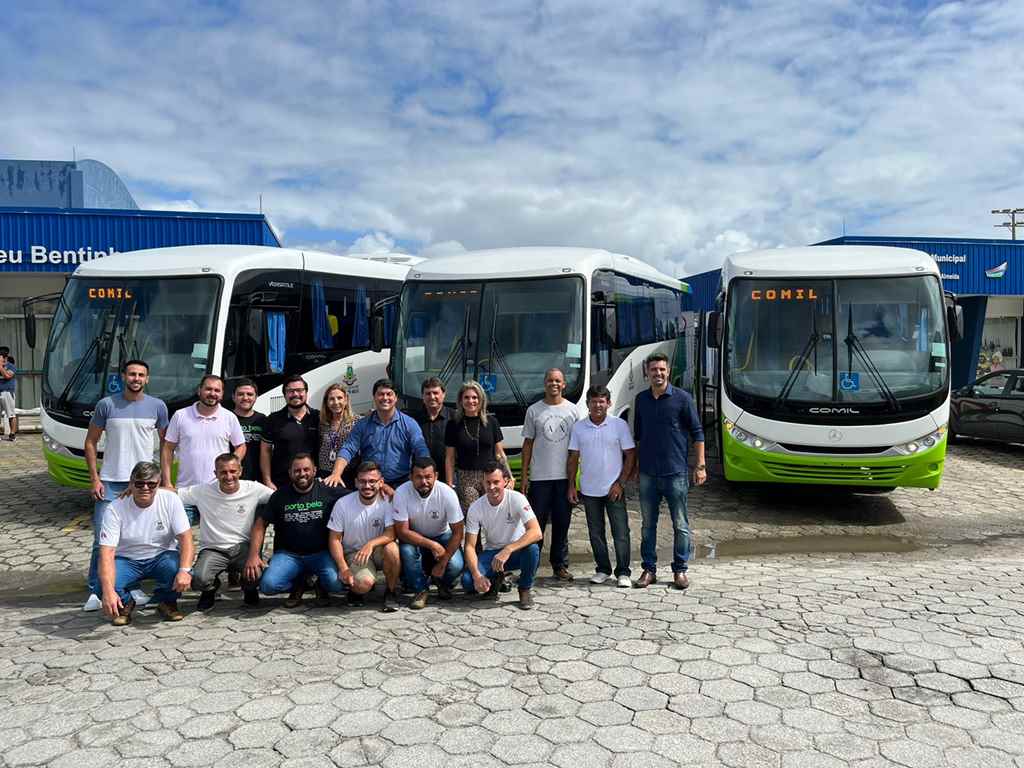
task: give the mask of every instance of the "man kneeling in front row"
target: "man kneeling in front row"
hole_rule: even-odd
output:
[[[505,488],[508,479],[507,468],[491,460],[483,468],[486,495],[473,502],[467,511],[466,522],[465,556],[466,566],[462,579],[466,593],[475,592],[496,599],[505,575],[511,571],[519,571],[519,605],[522,610],[533,608],[532,587],[539,563],[540,552],[539,545],[543,535],[527,499],[522,493]],[[478,555],[475,546],[482,531],[485,549]]]
[[[190,524],[181,501],[173,492],[158,488],[160,481],[160,465],[144,460],[136,464],[130,474],[129,495],[115,500],[105,514],[99,538],[98,577],[102,609],[116,627],[130,624],[135,604],[130,591],[138,588],[143,579],[154,579],[157,588],[153,596],[162,619],[178,622],[185,617],[176,606],[180,593],[190,587],[194,551]]]
[[[350,605],[359,606],[363,601],[363,596],[374,589],[377,572],[382,569],[387,583],[382,611],[391,612],[398,610],[397,586],[400,568],[400,558],[395,536],[391,504],[383,494],[383,479],[377,463],[366,461],[358,467],[356,479],[357,492],[340,499],[334,506],[328,523],[330,553],[337,568],[341,582],[349,587],[348,600]]]

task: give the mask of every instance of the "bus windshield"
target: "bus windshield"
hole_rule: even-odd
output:
[[[573,400],[580,395],[583,381],[583,280],[579,276],[484,282],[408,282],[403,292],[398,332],[392,355],[392,373],[403,396],[419,396],[422,380],[435,375],[445,381],[449,402],[454,402],[459,383],[474,378],[482,384],[491,403],[524,407],[544,395],[544,373],[553,366],[562,369],[566,378],[565,396]]]
[[[220,280],[216,277],[157,278],[71,278],[56,309],[46,351],[43,384],[43,396],[58,409],[74,406],[91,406],[104,396],[121,391],[120,366],[127,359],[143,359],[150,365],[150,379],[146,391],[170,404],[186,402],[193,396],[200,377],[207,371],[212,349],[212,337]]]
[[[933,275],[888,278],[794,279],[737,279],[729,287],[726,350],[726,384],[731,393],[765,399],[781,409],[790,404],[883,404],[888,411],[900,411],[901,401],[936,394],[948,385],[947,343],[941,288]]]

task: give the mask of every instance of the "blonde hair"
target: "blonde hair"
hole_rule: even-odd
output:
[[[474,380],[470,380],[463,383],[458,392],[456,400],[456,417],[458,421],[464,420],[465,416],[462,403],[464,393],[471,390],[477,394],[480,402],[479,415],[482,425],[486,426],[487,422],[487,413],[488,399],[486,393],[480,384]]]
[[[342,412],[341,424],[345,425],[355,421],[355,417],[352,411],[351,404],[351,400],[347,388],[343,385],[339,383],[335,383],[328,386],[323,395],[320,412],[320,424],[324,426],[330,426],[332,419],[332,415],[328,405],[328,399],[330,394],[334,391],[339,391],[346,395],[346,399],[345,406]]]

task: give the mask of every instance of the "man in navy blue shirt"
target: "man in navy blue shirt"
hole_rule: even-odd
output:
[[[669,365],[667,356],[656,352],[646,360],[646,369],[651,388],[636,395],[634,410],[634,435],[637,446],[642,525],[641,542],[642,573],[634,586],[642,589],[656,582],[657,554],[656,536],[661,499],[666,501],[672,519],[674,534],[672,571],[674,587],[682,590],[690,586],[687,574],[691,545],[687,508],[689,439],[693,439],[696,457],[693,479],[695,486],[706,482],[705,450],[703,428],[693,399],[688,393],[669,384]]]
[[[370,461],[378,465],[384,480],[382,491],[389,500],[392,496],[396,487],[409,479],[413,458],[431,456],[421,429],[415,420],[397,410],[397,396],[392,382],[388,379],[380,379],[373,384],[374,411],[367,417],[358,421],[338,453],[333,472],[323,482],[329,486],[343,485],[342,474],[349,463],[358,454],[364,462]]]

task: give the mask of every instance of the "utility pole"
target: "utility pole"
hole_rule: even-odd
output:
[[[1024,214],[1024,208],[1015,208],[1013,209],[1000,209],[991,211],[992,214],[1008,215],[1010,220],[993,226],[998,228],[1005,227],[1010,229],[1011,233],[1011,240],[1016,240],[1016,229],[1020,227],[1024,228],[1024,221],[1018,221],[1017,216]]]

